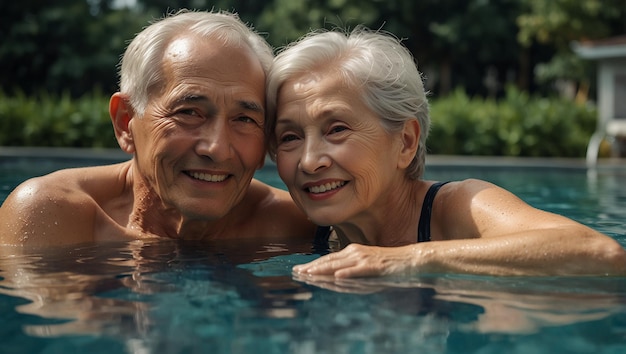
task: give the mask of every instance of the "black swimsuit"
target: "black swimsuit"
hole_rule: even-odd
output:
[[[417,242],[427,242],[431,240],[430,231],[430,224],[434,200],[437,193],[441,187],[449,182],[437,182],[430,186],[425,196],[423,203],[418,226]],[[328,247],[328,240],[332,230],[330,226],[321,226],[317,228],[315,236],[314,245],[316,250],[324,249]]]
[[[431,241],[430,228],[430,224],[432,212],[433,204],[436,195],[440,188],[447,183],[450,183],[449,182],[437,182],[430,186],[425,196],[420,216],[418,227],[418,231],[417,242],[426,242]]]

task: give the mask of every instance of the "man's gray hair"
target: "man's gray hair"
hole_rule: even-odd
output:
[[[214,12],[206,12],[182,10],[167,16],[149,25],[134,38],[126,50],[119,64],[120,86],[120,92],[129,96],[131,106],[139,116],[143,116],[150,97],[151,89],[163,84],[162,61],[164,52],[171,41],[182,34],[188,33],[196,35],[202,38],[218,38],[226,44],[244,45],[252,49],[256,54],[266,74],[266,76],[273,59],[273,50],[264,39],[250,27],[243,23],[236,14],[224,11]]]

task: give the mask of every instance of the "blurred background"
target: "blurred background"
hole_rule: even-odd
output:
[[[108,97],[118,89],[117,64],[129,40],[151,21],[180,8],[199,9],[222,9],[236,12],[264,36],[277,49],[315,28],[352,28],[359,24],[391,32],[401,38],[414,55],[430,92],[433,125],[428,143],[430,154],[582,157],[597,121],[596,94],[596,62],[579,58],[572,50],[572,43],[626,35],[626,0],[240,0],[54,0],[2,1],[0,10],[0,146],[117,147],[108,116]]]

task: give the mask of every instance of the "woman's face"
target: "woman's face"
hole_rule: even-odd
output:
[[[345,83],[341,75],[334,72],[311,72],[287,81],[282,85],[278,95],[276,135],[277,151],[276,159],[279,174],[287,186],[295,202],[302,208],[312,221],[320,225],[336,225],[346,222],[357,222],[361,218],[388,207],[385,202],[387,196],[405,172],[398,167],[398,154],[402,144],[397,134],[391,134],[382,127],[380,118],[361,100],[361,92],[352,85]]]

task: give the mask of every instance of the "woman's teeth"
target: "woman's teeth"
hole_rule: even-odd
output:
[[[338,181],[340,182],[330,182],[322,185],[310,187],[308,188],[309,192],[314,193],[323,193],[343,186],[347,182],[343,181]]]

